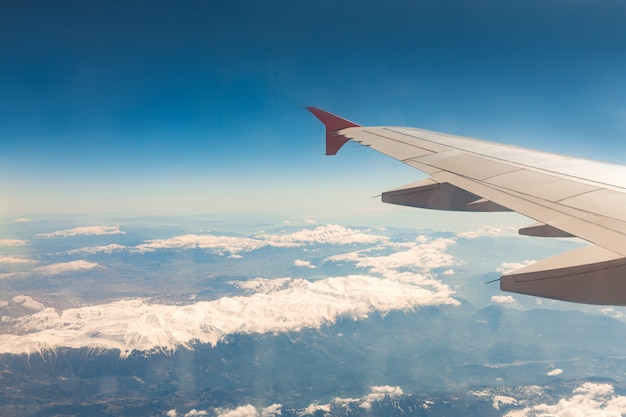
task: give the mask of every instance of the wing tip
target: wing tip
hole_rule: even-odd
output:
[[[344,144],[350,140],[337,132],[350,127],[360,127],[360,125],[313,106],[308,106],[307,109],[319,120],[325,125],[326,131],[326,155],[335,155]]]

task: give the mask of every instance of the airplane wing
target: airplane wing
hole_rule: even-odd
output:
[[[500,288],[505,291],[579,303],[603,305],[626,305],[626,166],[605,163],[543,152],[415,128],[399,127],[364,127],[314,107],[307,107],[326,127],[326,155],[334,155],[347,141],[352,140],[389,156],[430,175],[431,177],[382,193],[382,202],[429,209],[484,212],[497,211],[514,211],[533,219],[537,222],[519,230],[522,235],[549,237],[579,237],[592,245],[558,255],[504,275],[500,279]]]

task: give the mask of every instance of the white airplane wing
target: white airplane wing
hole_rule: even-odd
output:
[[[506,291],[580,303],[604,305],[626,305],[626,166],[597,162],[414,128],[398,127],[364,127],[314,107],[307,108],[326,126],[326,155],[334,155],[347,141],[352,140],[389,156],[430,175],[427,179],[382,193],[382,201],[393,204],[432,209],[464,211],[516,211],[537,222],[519,230],[520,234],[547,237],[580,237],[591,245],[547,259],[504,275],[500,279],[500,288]]]

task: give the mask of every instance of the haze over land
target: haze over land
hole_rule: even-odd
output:
[[[533,222],[514,214],[464,214],[423,211],[385,205],[372,195],[421,179],[425,175],[353,143],[331,158],[323,157],[323,126],[303,108],[315,105],[364,125],[413,126],[623,164],[626,128],[625,2],[507,1],[288,2],[284,1],[122,2],[0,2],[0,415],[169,416],[457,416],[624,415],[626,369],[624,308],[569,304],[499,292],[496,279],[504,272],[584,245],[579,240],[524,238],[516,230]]]

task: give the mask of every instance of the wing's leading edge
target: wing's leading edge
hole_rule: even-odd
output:
[[[626,189],[626,167],[521,148],[415,128],[383,126],[379,127],[364,127],[315,107],[308,108],[326,127],[326,153],[333,156],[349,140],[361,143],[430,175],[427,179],[382,193],[382,202],[422,208],[464,211],[516,211],[538,222],[521,229],[519,234],[549,237],[580,237],[593,245],[544,260],[500,277],[500,288],[506,291],[580,303],[604,305],[626,305]]]

